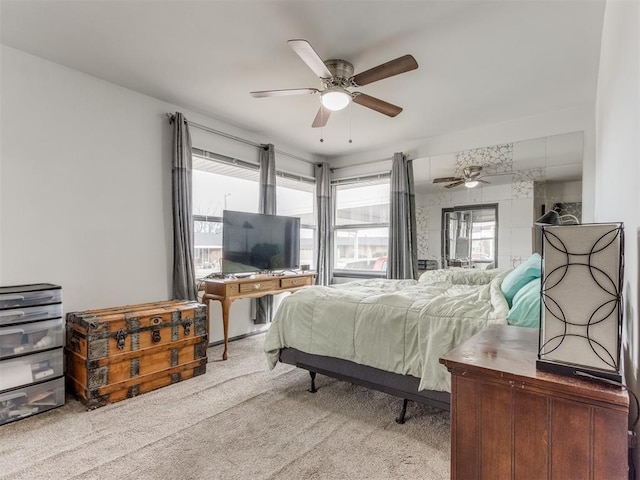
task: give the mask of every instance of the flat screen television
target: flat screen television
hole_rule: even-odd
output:
[[[236,274],[246,272],[271,271],[278,271],[299,268],[300,218],[292,217],[241,212],[225,210],[223,214],[223,229],[222,274]]]

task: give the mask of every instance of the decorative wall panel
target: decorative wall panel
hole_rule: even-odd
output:
[[[513,143],[507,144],[495,145],[457,152],[455,154],[455,175],[462,175],[464,167],[473,166],[483,166],[483,174],[496,173],[505,173],[513,171]]]

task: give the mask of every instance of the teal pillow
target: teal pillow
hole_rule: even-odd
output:
[[[539,328],[540,322],[540,297],[541,279],[534,279],[521,288],[515,295],[513,299],[513,305],[508,314],[507,319],[508,324],[524,327]]]
[[[512,306],[513,299],[516,294],[521,288],[532,280],[541,277],[541,257],[538,253],[534,253],[525,261],[508,274],[504,279],[501,285],[501,289],[510,307]]]

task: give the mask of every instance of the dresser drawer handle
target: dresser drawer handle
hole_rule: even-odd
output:
[[[254,283],[254,288],[255,290],[260,289],[261,285],[260,283],[256,283],[255,285]]]
[[[293,285],[297,285],[298,284],[298,280],[297,279],[293,279],[292,282]]]

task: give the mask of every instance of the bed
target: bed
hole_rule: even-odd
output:
[[[514,271],[494,270],[447,269],[426,272],[417,280],[366,279],[333,286],[314,286],[299,291],[283,299],[265,339],[264,348],[270,368],[274,369],[278,362],[291,364],[311,372],[311,391],[315,391],[315,374],[319,373],[386,392],[404,399],[403,411],[398,421],[403,421],[407,399],[447,409],[449,405],[450,376],[445,367],[438,362],[440,357],[490,324],[507,324],[511,303],[503,289],[505,278],[512,279]]]

